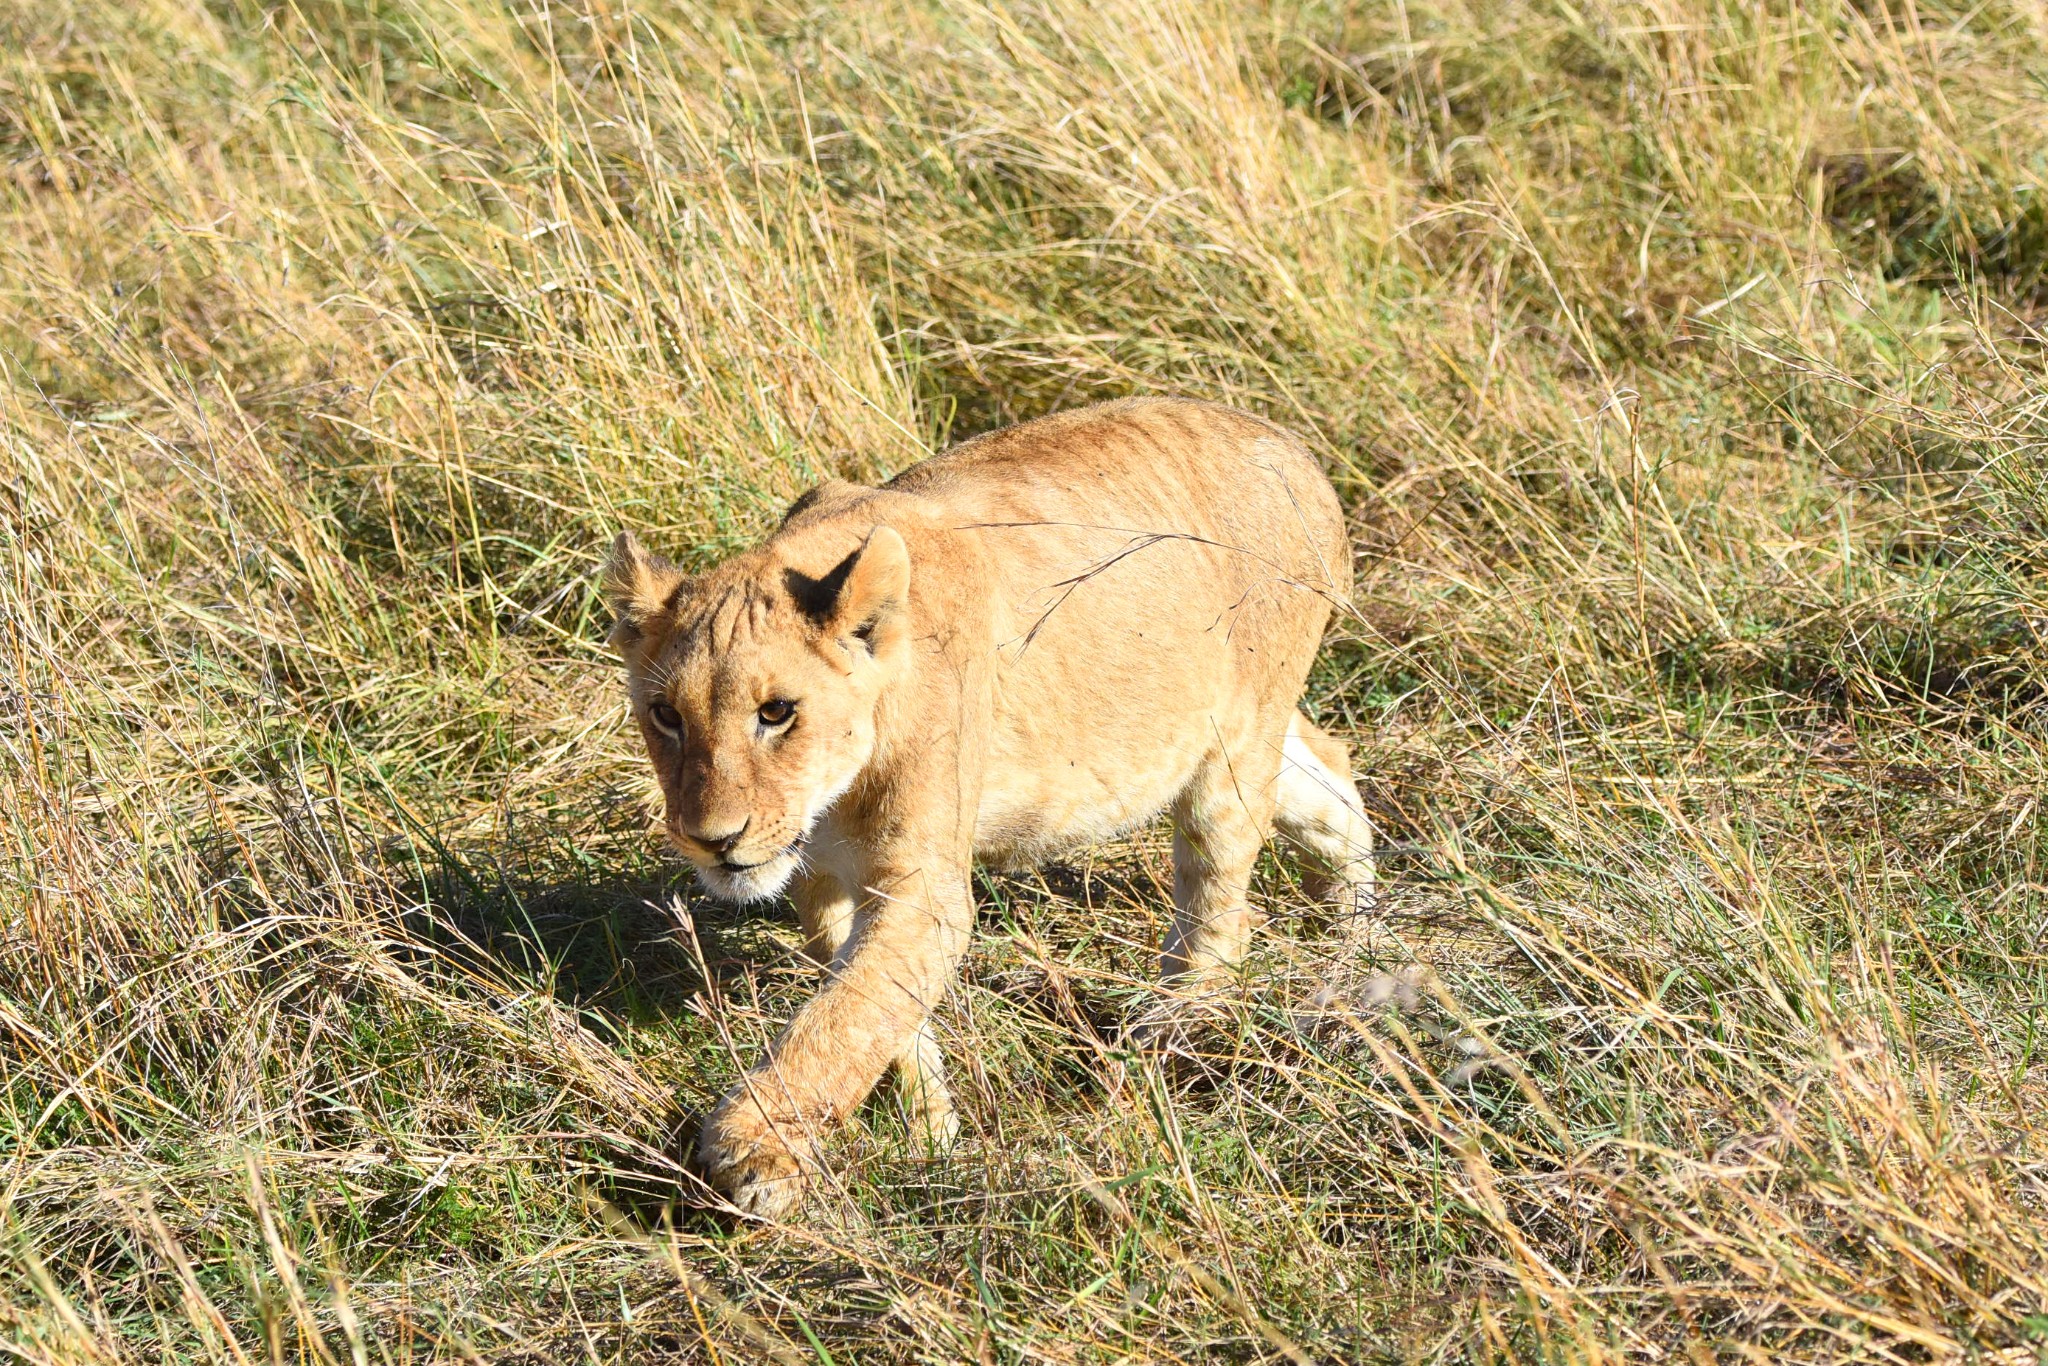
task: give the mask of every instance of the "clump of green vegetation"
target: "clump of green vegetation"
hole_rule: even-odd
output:
[[[2048,1336],[2040,1007],[2048,989],[2048,372],[2043,363],[2048,22],[2008,3],[1142,3],[738,5],[55,0],[0,16],[0,1342],[31,1362],[2034,1360]],[[738,1230],[621,1212],[685,1111],[715,1095],[805,988],[787,921],[702,904],[654,842],[591,573],[620,525],[697,564],[749,542],[818,477],[875,477],[991,425],[1110,396],[1165,391],[1237,402],[1301,430],[1326,460],[1356,524],[1358,598],[1317,672],[1311,704],[1350,737],[1390,851],[1387,902],[1365,942],[1272,935],[1231,1007],[1162,1061],[1123,1052],[1108,1025],[1142,1010],[1167,886],[1159,832],[983,888],[983,937],[943,1022],[967,1132],[951,1159],[917,1153],[882,1095],[843,1138],[806,1226]],[[1284,859],[1257,889],[1279,922],[1305,909]]]

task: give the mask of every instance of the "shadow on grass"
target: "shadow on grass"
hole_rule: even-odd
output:
[[[497,975],[507,975],[546,991],[567,1007],[623,1025],[653,1025],[689,1010],[693,998],[713,984],[723,990],[758,970],[789,964],[794,956],[783,935],[794,923],[787,906],[733,906],[705,896],[693,886],[687,870],[654,866],[603,877],[518,876],[500,859],[489,862],[448,853],[433,872],[429,898],[418,914],[439,948]]]
[[[749,996],[747,980],[766,972],[805,971],[787,936],[794,919],[786,905],[735,907],[701,894],[687,869],[642,858],[625,859],[626,871],[587,877],[547,856],[514,863],[512,852],[499,849],[482,856],[445,851],[424,878],[427,895],[410,919],[443,959],[480,975],[548,994],[617,1046],[632,1028],[657,1028],[699,1015],[704,995]],[[701,1112],[680,1105],[655,1131],[632,1135],[592,1153],[588,1193],[644,1230],[670,1225],[704,1234],[734,1227],[692,1169]]]

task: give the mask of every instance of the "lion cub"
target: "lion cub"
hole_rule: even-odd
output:
[[[907,1105],[932,1141],[946,1143],[957,1128],[930,1019],[969,945],[973,861],[1017,869],[1170,813],[1174,826],[1174,921],[1161,958],[1168,976],[1214,974],[1242,958],[1255,920],[1245,898],[1256,854],[1276,827],[1312,853],[1330,887],[1356,897],[1372,887],[1371,831],[1350,777],[1347,747],[1318,730],[1295,706],[1333,606],[1348,603],[1352,572],[1339,500],[1308,450],[1280,427],[1218,405],[1176,400],[1127,400],[1044,418],[972,440],[872,488],[831,481],[802,496],[764,545],[693,579],[644,552],[629,533],[617,538],[606,576],[632,707],[666,800],[666,830],[715,896],[764,901],[790,888],[811,954],[828,968],[822,988],[704,1122],[696,1161],[707,1179],[742,1211],[772,1218],[798,1199],[822,1129],[849,1114],[893,1064]]]

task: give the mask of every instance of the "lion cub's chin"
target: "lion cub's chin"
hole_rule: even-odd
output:
[[[721,900],[740,904],[770,900],[782,892],[800,866],[801,857],[793,852],[778,855],[760,864],[740,871],[697,865],[699,881],[714,896]]]

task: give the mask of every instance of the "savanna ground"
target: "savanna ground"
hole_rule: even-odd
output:
[[[2048,964],[2048,10],[2037,0],[1273,3],[1048,0],[997,8],[897,0],[699,9],[667,0],[4,0],[0,27],[0,1352],[27,1362],[1448,1361],[2036,1361],[2048,1328],[2042,1017]],[[1388,842],[1386,904],[1363,942],[1269,935],[1231,1008],[1162,1062],[1122,1051],[1167,905],[1162,832],[982,887],[982,936],[942,1027],[962,1093],[965,1141],[946,1161],[908,1144],[884,1093],[830,1149],[839,1177],[797,1226],[733,1229],[640,1202],[676,1115],[712,1098],[806,988],[789,917],[705,905],[658,847],[592,574],[617,527],[696,564],[749,542],[817,477],[883,475],[964,434],[1095,398],[1154,391],[1218,397],[1293,425],[1325,459],[1353,517],[1360,586],[1314,677],[1309,707],[1356,742],[1363,789]],[[1270,859],[1258,887],[1277,924],[1303,916],[1296,867]]]

